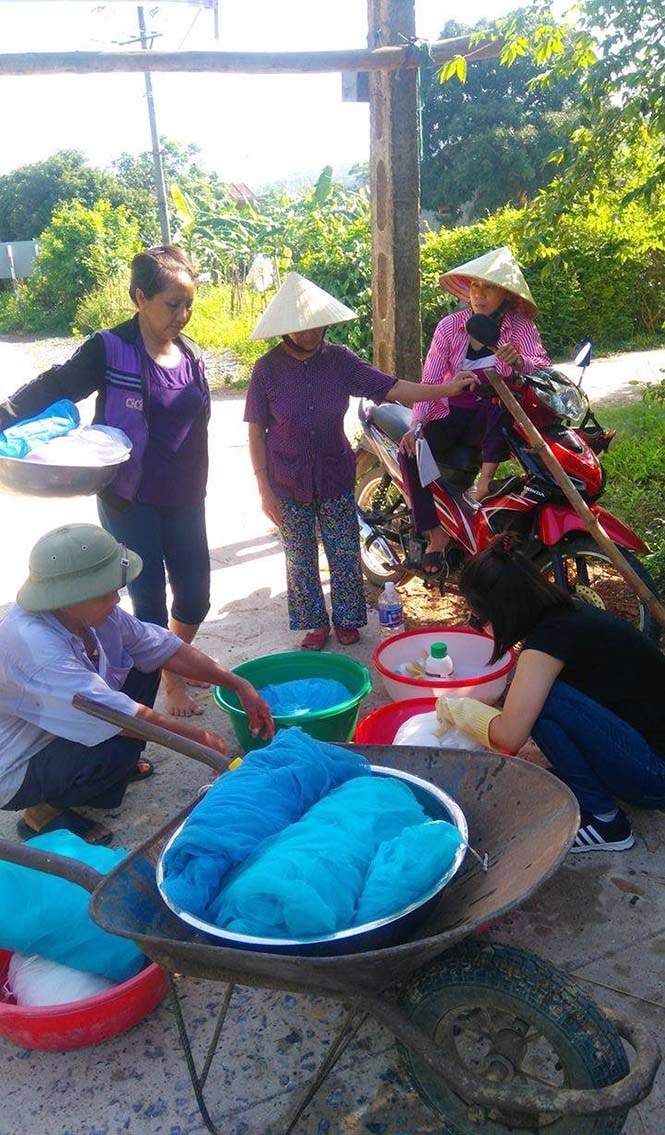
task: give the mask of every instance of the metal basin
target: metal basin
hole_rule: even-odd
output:
[[[221,945],[277,954],[337,955],[387,947],[404,940],[432,913],[440,901],[441,893],[459,869],[465,856],[468,839],[468,829],[465,817],[460,807],[446,792],[434,785],[411,774],[394,769],[371,765],[373,775],[395,778],[407,784],[426,813],[432,820],[445,820],[457,828],[463,840],[453,862],[429,893],[416,902],[384,919],[343,930],[329,936],[300,940],[280,938],[261,938],[232,932],[209,923],[178,907],[165,893],[163,878],[163,864],[166,854],[184,827],[184,823],[177,828],[166,843],[159,857],[156,874],[158,889],[163,900],[178,918],[215,939]]]
[[[0,491],[18,495],[30,495],[46,497],[68,497],[98,494],[111,483],[121,466],[131,456],[127,454],[123,461],[114,464],[99,467],[52,465],[26,461],[21,459],[5,457],[0,458]]]

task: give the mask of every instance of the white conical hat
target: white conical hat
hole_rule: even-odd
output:
[[[534,317],[538,314],[536,304],[521,270],[510,249],[503,246],[465,263],[441,275],[439,279],[441,286],[460,299],[468,301],[470,279],[479,279],[503,288],[519,298],[523,309],[527,315]]]
[[[316,285],[296,272],[290,272],[262,315],[250,336],[250,340],[265,339],[310,329],[323,327],[357,318],[357,314]]]

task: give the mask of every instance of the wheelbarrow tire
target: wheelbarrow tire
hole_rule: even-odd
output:
[[[537,1063],[523,1072],[542,1075],[541,1063],[546,1053],[551,1075],[543,1077],[555,1086],[585,1089],[599,1088],[619,1081],[630,1069],[618,1031],[581,989],[555,967],[527,951],[501,944],[471,940],[446,952],[412,978],[400,991],[401,1006],[412,1020],[437,1043],[443,1045],[448,1056],[461,1061],[466,1072],[482,1077],[483,1044],[488,1049],[491,1043],[482,1034],[483,1022],[494,1019],[496,1028],[504,1028],[511,1017],[527,1024],[541,1050],[532,1057]],[[420,1096],[442,1119],[441,1135],[520,1135],[541,1130],[548,1135],[614,1135],[623,1129],[627,1112],[594,1116],[535,1115],[487,1113],[456,1095],[425,1061],[397,1040],[398,1052],[410,1079]],[[469,1040],[464,1031],[478,1016]],[[472,1049],[460,1049],[466,1038]],[[517,1075],[516,1086],[528,1081]]]

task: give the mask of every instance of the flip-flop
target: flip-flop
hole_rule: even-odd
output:
[[[359,641],[360,635],[358,630],[354,628],[343,628],[335,627],[334,629],[337,640],[340,644],[345,646],[354,644]]]
[[[300,645],[301,649],[305,650],[318,651],[322,650],[330,636],[330,627],[322,627],[308,632]]]
[[[102,824],[88,818],[75,811],[68,809],[60,813],[38,831],[34,830],[23,819],[17,820],[17,833],[22,841],[31,839],[37,836],[61,830],[66,830],[78,836],[88,843],[98,845],[107,845],[111,843],[113,838],[113,832]]]
[[[443,552],[439,551],[428,551],[423,556],[421,568],[426,578],[430,578],[435,580],[439,578],[443,572],[445,567],[445,556]],[[436,569],[432,571],[427,570],[429,568]]]
[[[128,784],[146,779],[153,775],[154,771],[154,763],[147,758],[140,757],[135,771],[128,777]],[[139,764],[143,764],[149,766],[143,770],[139,769]]]

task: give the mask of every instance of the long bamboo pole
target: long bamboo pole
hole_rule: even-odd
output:
[[[153,72],[199,72],[263,74],[297,73],[354,72],[385,70],[391,71],[417,67],[423,63],[423,55],[418,45],[407,44],[371,49],[357,49],[322,52],[253,53],[249,52],[170,52],[150,51],[149,70]],[[142,52],[82,52],[24,53],[0,54],[0,77],[43,74],[129,72],[143,72],[149,67]],[[440,65],[460,55],[471,61],[497,57],[503,47],[500,40],[471,44],[468,36],[433,42],[429,47],[429,55],[434,65]]]
[[[488,369],[485,373],[494,390],[513,417],[523,428],[534,452],[548,469],[581,520],[586,530],[592,537],[661,626],[665,628],[665,609],[628,562],[589,507],[561,466],[548,444],[525,412],[504,381],[494,370]]]

